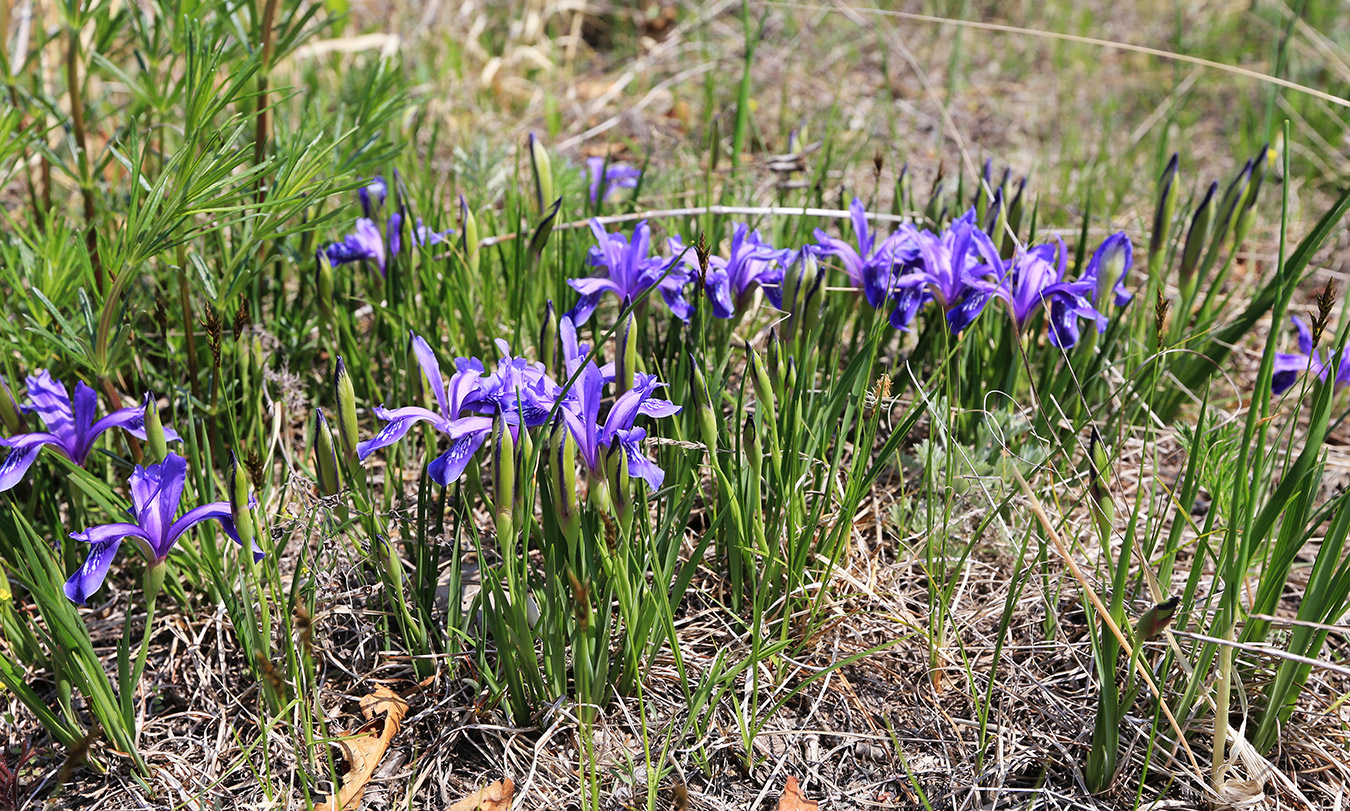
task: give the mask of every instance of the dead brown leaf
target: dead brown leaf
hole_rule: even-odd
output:
[[[807,799],[804,795],[795,776],[789,775],[784,790],[777,807],[777,811],[818,811],[818,803]]]
[[[491,784],[461,799],[449,807],[446,811],[509,811],[514,791],[514,783],[509,777]]]
[[[408,711],[409,707],[406,700],[381,684],[371,693],[361,699],[360,705],[367,722],[350,737],[339,742],[350,768],[343,778],[337,796],[315,804],[315,811],[354,811],[359,808],[364,791]]]

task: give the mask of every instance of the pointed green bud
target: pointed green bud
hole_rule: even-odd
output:
[[[690,379],[692,399],[697,409],[711,409],[711,398],[705,377],[699,364],[693,354],[689,355],[691,374]]]
[[[339,439],[344,455],[350,460],[357,459],[358,429],[355,394],[352,381],[341,356],[337,356],[335,375],[335,392]]]
[[[476,273],[480,266],[480,238],[475,216],[465,197],[460,194],[459,201],[461,213],[462,229],[461,248],[466,264],[471,272]]]
[[[549,448],[550,452],[549,471],[553,494],[553,504],[558,523],[565,536],[572,541],[576,541],[580,531],[580,519],[577,483],[576,442],[563,421],[558,419],[551,430]]]
[[[500,415],[494,421],[492,441],[492,459],[491,470],[496,517],[496,526],[499,538],[503,540],[513,536],[512,528],[513,524],[512,516],[516,485],[516,453],[515,442],[509,426]]]
[[[787,391],[796,393],[798,377],[797,367],[793,358],[789,357],[787,360],[784,378],[784,383]]]
[[[700,434],[711,458],[715,458],[717,451],[717,415],[704,374],[696,359],[690,354],[692,399],[695,405]]]
[[[147,392],[145,401],[144,426],[146,437],[145,453],[143,463],[146,464],[164,461],[168,454],[164,429],[154,395]]]
[[[778,330],[775,328],[770,330],[766,348],[767,372],[774,391],[780,400],[784,395],[784,370],[781,357],[781,344],[779,339]]]
[[[629,464],[622,443],[615,440],[605,452],[607,456],[605,466],[609,481],[612,506],[620,528],[626,537],[631,532],[634,510],[631,480],[629,474]]]
[[[1267,171],[1267,163],[1266,156],[1270,150],[1268,143],[1261,150],[1252,160],[1252,171],[1251,180],[1241,205],[1244,212],[1253,208],[1257,202]]]
[[[335,294],[334,279],[334,272],[330,261],[324,251],[317,251],[316,256],[317,271],[316,276],[316,284],[320,310],[326,319],[331,319],[334,311],[334,303],[333,299]]]
[[[763,456],[759,433],[754,416],[748,416],[743,424],[742,445],[751,472],[757,479],[761,476]]]
[[[749,360],[753,386],[761,409],[767,418],[772,418],[776,413],[776,400],[771,379],[765,367],[758,354],[752,348],[748,348]]]
[[[332,434],[322,409],[316,409],[315,435],[314,442],[315,463],[320,491],[325,498],[338,494],[340,488],[337,458]]]
[[[1155,267],[1156,258],[1166,249],[1175,212],[1176,203],[1174,190],[1175,182],[1179,169],[1179,155],[1174,153],[1159,180],[1158,193],[1148,254],[1149,268]]]
[[[10,390],[2,378],[0,381],[0,421],[11,435],[26,432],[26,422]]]
[[[1203,246],[1208,240],[1211,222],[1213,217],[1214,199],[1219,183],[1213,182],[1192,218],[1191,226],[1188,232],[1179,269],[1178,286],[1182,292],[1184,303],[1193,297],[1199,280],[1197,272]]]
[[[541,217],[545,215],[550,205],[554,201],[553,188],[553,178],[550,159],[547,150],[531,131],[529,135],[529,148],[534,179],[534,183],[537,211]]]
[[[560,382],[564,382],[567,376],[562,368],[558,350],[560,330],[558,317],[552,299],[547,302],[540,333],[538,347],[539,361],[544,364],[545,369]]]
[[[1163,602],[1157,604],[1148,610],[1137,622],[1135,628],[1135,641],[1140,642],[1147,641],[1156,637],[1163,633],[1175,617],[1178,608],[1182,597],[1174,595]]]
[[[818,293],[824,278],[820,272],[814,255],[809,249],[801,249],[791,260],[784,276],[783,285],[783,306],[788,315],[784,326],[786,339],[791,340],[798,334],[807,334],[813,326],[820,304]]]
[[[231,517],[243,549],[251,550],[255,535],[255,530],[250,501],[250,484],[247,472],[239,464],[235,453],[231,450],[228,486],[228,492]]]
[[[618,345],[616,356],[616,397],[632,389],[634,385],[637,362],[637,331],[634,327],[632,314],[625,319],[624,325],[617,335]],[[625,309],[630,306],[626,301]]]
[[[1092,513],[1102,538],[1108,538],[1114,526],[1114,502],[1110,492],[1109,480],[1110,460],[1107,449],[1096,428],[1092,428],[1089,451],[1089,497],[1092,508]]]

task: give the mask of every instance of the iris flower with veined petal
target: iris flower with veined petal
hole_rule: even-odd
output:
[[[607,199],[620,189],[635,189],[643,171],[631,165],[618,161],[608,161],[603,157],[588,157],[586,171],[589,176],[589,199],[592,204],[598,203],[602,196]]]
[[[611,406],[602,425],[599,416],[604,378],[600,369],[593,361],[585,364],[575,381],[573,395],[564,401],[561,413],[569,431],[577,442],[579,455],[592,475],[600,475],[604,450],[618,442],[627,458],[630,477],[644,479],[652,490],[659,489],[664,479],[664,471],[643,452],[641,444],[647,435],[645,429],[633,426],[639,414],[660,419],[681,412],[681,407],[668,401],[653,397],[655,390],[665,385],[652,375],[637,372],[634,381],[634,387],[620,395]]]
[[[813,250],[817,255],[834,257],[840,261],[856,288],[861,289],[868,303],[875,308],[880,308],[894,291],[893,276],[918,258],[917,230],[909,224],[902,224],[896,231],[877,242],[869,228],[864,205],[855,197],[850,206],[850,211],[857,247],[829,235],[819,228],[815,232],[817,243]]]
[[[436,400],[440,413],[417,405],[388,410],[382,405],[374,410],[375,416],[388,422],[374,437],[358,444],[358,456],[363,461],[374,451],[391,445],[402,439],[413,426],[421,422],[430,422],[438,432],[446,434],[451,442],[450,448],[429,464],[428,473],[435,482],[445,486],[459,478],[473,455],[483,443],[492,427],[491,418],[476,415],[460,416],[470,403],[479,397],[484,368],[480,361],[470,358],[456,359],[456,371],[447,382],[443,379],[437,358],[428,343],[420,336],[412,334],[413,350],[429,388]]]
[[[1117,307],[1123,307],[1131,301],[1133,294],[1126,288],[1124,280],[1132,266],[1132,244],[1125,232],[1121,231],[1110,236],[1103,241],[1094,253],[1083,275],[1084,279],[1092,279],[1094,283],[1092,298],[1094,304],[1100,304],[1099,299],[1107,292],[1098,288],[1105,284],[1109,285],[1114,296],[1114,302]],[[1109,279],[1104,274],[1115,277]]]
[[[758,230],[750,231],[747,224],[739,223],[734,228],[730,251],[727,257],[713,255],[708,258],[709,267],[705,282],[705,288],[714,316],[723,319],[732,318],[743,306],[756,285],[764,289],[766,296],[775,307],[782,309],[782,284],[785,268],[792,254],[790,250],[779,250],[764,242]],[[685,253],[683,263],[693,271],[697,272],[697,259]],[[671,251],[678,254],[684,246],[672,237]]]
[[[693,311],[692,305],[685,300],[683,290],[692,277],[678,257],[650,256],[651,246],[650,228],[645,220],[637,224],[631,241],[622,234],[606,232],[599,220],[592,219],[590,225],[598,243],[589,250],[588,263],[593,267],[606,269],[606,276],[567,280],[569,285],[582,296],[568,315],[578,325],[586,323],[605,293],[612,293],[621,301],[628,299],[635,301],[649,289],[656,286],[672,313],[687,322]]]
[[[1091,299],[1096,286],[1096,278],[1081,278],[1075,281],[1065,281],[1067,251],[1062,240],[1056,237],[1056,244],[1043,244],[1020,250],[1008,263],[999,262],[999,284],[993,292],[971,294],[963,308],[973,310],[972,319],[990,298],[1001,298],[1006,302],[1018,332],[1022,332],[1035,314],[1043,307],[1047,307],[1051,345],[1068,349],[1076,344],[1080,336],[1078,322],[1081,317],[1095,321],[1099,331],[1104,331],[1108,321],[1105,316],[1093,307]]]
[[[76,464],[83,466],[98,437],[109,429],[121,427],[139,439],[145,440],[144,423],[145,405],[119,409],[95,421],[97,396],[94,390],[81,381],[76,383],[73,400],[68,394],[64,385],[51,377],[45,369],[27,378],[27,395],[32,404],[21,408],[26,413],[37,413],[48,429],[44,432],[33,432],[0,439],[0,446],[12,449],[0,467],[0,492],[11,489],[22,479],[43,446],[49,446]],[[166,441],[179,441],[179,435],[170,428],[164,428]]]
[[[979,294],[991,294],[997,288],[993,280],[1001,265],[997,249],[990,238],[976,223],[976,211],[972,209],[939,235],[927,230],[915,234],[917,257],[896,281],[895,306],[891,315],[891,325],[906,332],[918,311],[929,301],[935,301],[946,314],[953,334],[958,334],[969,325],[985,301]],[[978,306],[968,307],[963,306],[973,293],[978,299]]]
[[[234,526],[229,502],[219,501],[195,507],[176,519],[186,478],[186,462],[180,455],[170,453],[162,463],[136,467],[130,477],[132,504],[130,514],[133,522],[104,524],[71,534],[70,538],[91,544],[85,563],[65,582],[65,594],[74,603],[83,604],[103,583],[115,554],[123,541],[129,539],[139,543],[154,565],[163,562],[184,532],[202,522],[214,519],[220,522],[225,532],[237,543],[241,543]],[[264,554],[254,543],[252,551],[255,561],[261,560]]]
[[[1277,353],[1275,357],[1272,384],[1273,393],[1280,394],[1292,387],[1300,375],[1306,371],[1316,375],[1322,382],[1326,382],[1331,367],[1332,349],[1314,349],[1312,332],[1306,322],[1296,316],[1290,319],[1297,331],[1299,353]],[[1350,383],[1350,344],[1342,354],[1334,385],[1338,389]]]
[[[545,423],[559,393],[559,386],[549,377],[543,364],[510,355],[509,343],[499,338],[496,343],[501,355],[493,373],[482,379],[476,394],[464,404],[469,409],[485,414],[501,414],[507,423],[514,427],[523,423],[529,429]]]

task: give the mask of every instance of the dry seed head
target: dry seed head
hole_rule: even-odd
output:
[[[1155,335],[1158,348],[1162,346],[1168,312],[1170,308],[1170,302],[1165,296],[1159,289],[1155,303]]]
[[[1312,326],[1312,342],[1316,347],[1324,333],[1336,301],[1336,293],[1333,282],[1329,280],[1317,298],[1318,312]]]
[[[233,334],[236,341],[241,339],[245,331],[251,324],[251,315],[249,310],[247,298],[241,295],[239,301],[239,305],[234,316],[233,329]]]
[[[201,323],[207,334],[208,344],[212,355],[214,368],[219,369],[221,364],[221,339],[223,326],[218,314],[214,308],[207,308],[206,313]]]

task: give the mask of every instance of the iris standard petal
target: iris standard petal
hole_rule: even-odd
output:
[[[442,415],[448,418],[455,415],[450,414],[447,399],[447,391],[435,353],[425,339],[414,333],[410,333],[415,357],[441,410]]]

